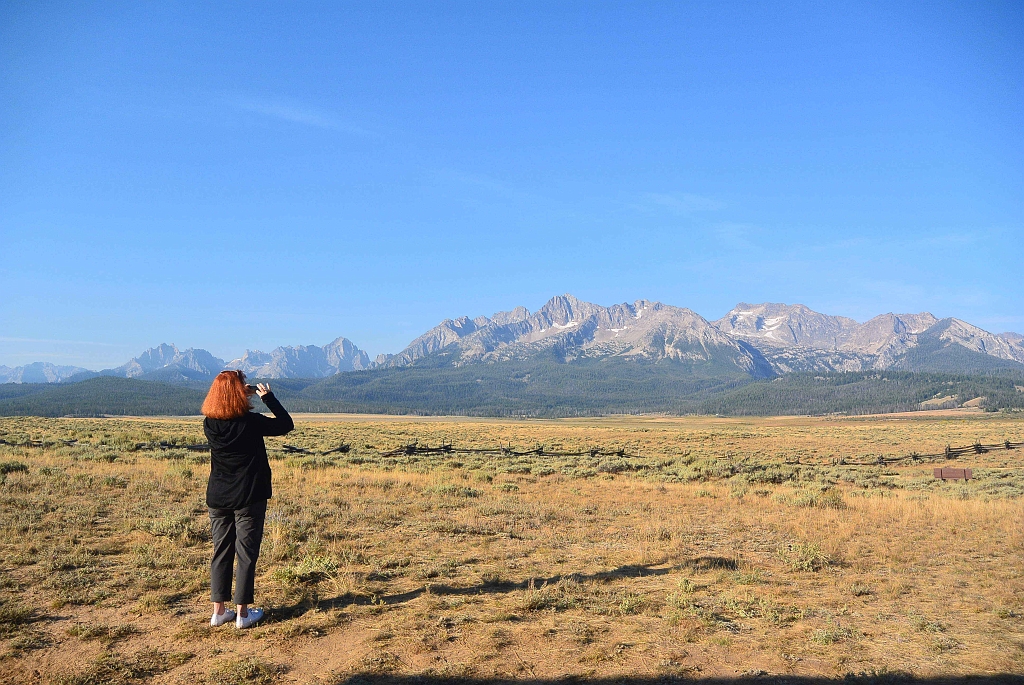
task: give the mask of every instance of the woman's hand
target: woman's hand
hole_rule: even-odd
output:
[[[271,393],[271,388],[269,383],[259,383],[256,387],[256,392],[261,399],[266,395]]]

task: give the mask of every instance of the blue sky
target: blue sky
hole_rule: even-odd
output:
[[[1024,330],[1024,6],[1017,2],[841,3],[102,3],[38,3],[0,4],[0,365],[48,361],[98,368],[117,364],[160,341],[205,348],[224,358],[281,344],[323,344],[342,334],[371,353],[395,351],[443,318],[540,305],[563,291],[603,305],[646,298],[688,307],[713,320],[739,302],[793,302],[862,320],[883,312],[922,311],[965,319],[993,331]]]

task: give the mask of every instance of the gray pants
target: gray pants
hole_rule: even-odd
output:
[[[213,602],[227,602],[231,597],[232,573],[236,555],[237,565],[234,599],[235,604],[249,604],[253,603],[255,570],[263,535],[267,501],[259,500],[244,508],[236,510],[226,509],[209,509],[212,530],[213,554],[211,565],[211,598]]]

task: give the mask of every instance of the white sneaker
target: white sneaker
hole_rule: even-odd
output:
[[[210,623],[212,627],[217,627],[232,621],[236,619],[236,612],[229,609],[225,609],[224,613],[219,615],[215,613],[212,616]]]
[[[249,628],[262,619],[264,615],[264,610],[250,607],[248,610],[248,615],[244,617],[239,614],[236,618],[235,621],[236,628],[241,629]]]

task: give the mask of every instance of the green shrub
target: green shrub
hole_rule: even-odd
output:
[[[21,462],[12,460],[13,461],[0,462],[0,475],[5,475],[11,473],[26,473],[30,470],[27,465]]]
[[[618,609],[622,615],[631,615],[641,613],[647,609],[650,604],[649,598],[645,594],[628,591],[621,596]]]
[[[440,496],[457,497],[474,498],[479,496],[480,491],[469,487],[452,484],[439,485],[427,491]]]
[[[853,633],[850,629],[842,627],[836,624],[830,624],[824,628],[813,631],[810,640],[816,643],[824,645],[829,645],[849,639],[853,637]]]
[[[789,565],[792,570],[809,572],[820,570],[832,562],[831,557],[821,549],[817,543],[795,543],[779,550],[779,556]]]

